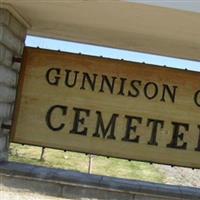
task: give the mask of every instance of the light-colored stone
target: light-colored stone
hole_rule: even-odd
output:
[[[18,77],[17,73],[13,70],[11,69],[13,68],[9,68],[2,65],[0,65],[0,84],[2,84],[7,85],[12,87],[16,87],[17,83],[17,77]]]
[[[1,90],[0,95],[0,102],[13,103],[15,101],[16,93],[16,89],[14,89],[5,85],[1,85],[0,83],[0,92]]]
[[[25,26],[19,23],[18,20],[13,17],[12,14],[10,14],[7,10],[3,9],[0,8],[0,24],[4,24],[4,25],[8,26],[9,29],[18,37],[23,41],[24,41],[26,34],[26,30]]]
[[[1,24],[0,25],[0,42],[11,50],[14,51],[16,55],[21,55],[23,50],[24,45],[23,41],[22,41],[13,34],[5,25]]]
[[[13,53],[7,48],[2,44],[1,45],[1,40],[0,42],[0,64],[7,66],[11,66],[12,62]]]
[[[5,135],[1,135],[0,140],[0,151],[3,152],[7,149],[5,149],[7,143],[7,139]]]
[[[0,24],[9,24],[9,15],[10,15],[8,11],[4,9],[0,8]]]
[[[0,132],[0,160],[7,160],[8,158],[8,146],[9,136],[8,134],[4,134],[4,132],[2,129]]]
[[[21,63],[14,62],[12,65],[12,67],[15,71],[19,72],[21,68]]]
[[[0,118],[6,120],[13,118],[12,117],[13,109],[14,105],[13,104],[5,103],[0,103]]]
[[[0,153],[0,161],[3,161],[8,160],[8,151],[4,151]]]
[[[0,8],[0,121],[0,125],[6,121],[12,119],[12,116],[14,107],[14,103],[16,95],[16,89],[20,67],[20,64],[13,63],[13,56],[21,56],[23,51],[24,46],[24,42],[26,34],[26,27],[19,22],[8,10]],[[0,128],[0,161],[4,161],[8,159],[9,135],[9,130]]]
[[[16,19],[10,14],[8,10],[0,8],[0,114],[1,124],[6,120],[12,119],[13,110],[14,106],[13,102],[15,101],[16,93],[16,89],[18,77],[18,73],[20,68],[18,64],[13,65],[13,56],[21,56],[24,46],[24,42],[26,33],[26,29],[24,25],[23,25]],[[0,135],[3,137],[0,137],[0,161],[7,160],[8,156],[8,150],[9,142],[8,144],[9,131],[2,130],[0,127]]]

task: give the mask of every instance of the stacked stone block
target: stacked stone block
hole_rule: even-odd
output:
[[[8,157],[9,139],[9,130],[3,125],[11,125],[12,121],[12,117],[14,108],[14,104],[16,96],[16,90],[18,79],[20,67],[20,63],[14,62],[14,57],[21,57],[23,52],[24,43],[26,34],[26,27],[19,22],[8,10],[0,8],[0,161],[6,161]]]

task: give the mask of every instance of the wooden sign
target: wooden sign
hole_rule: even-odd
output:
[[[34,145],[114,157],[198,168],[200,168],[200,74],[195,72],[160,67],[144,64],[87,56],[30,48],[26,48],[24,53],[17,100],[11,141],[15,142]]]

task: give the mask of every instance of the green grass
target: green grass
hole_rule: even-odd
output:
[[[45,149],[44,160],[40,162],[40,157],[42,148],[40,147],[26,146],[28,145],[11,144],[10,149],[10,153],[9,160],[12,161],[32,164],[37,165],[57,168],[68,169],[81,172],[88,172],[88,168],[89,158],[87,155],[79,153],[60,151],[62,150]],[[130,161],[120,159],[108,158],[100,156],[92,156],[92,174],[96,174],[117,177],[123,178],[144,180],[147,181],[163,183],[164,181],[164,175],[159,172],[154,166],[147,163],[142,162]]]

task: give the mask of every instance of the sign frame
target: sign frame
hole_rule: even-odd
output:
[[[180,164],[175,161],[167,163],[162,161],[149,159],[145,159],[125,157],[120,156],[112,154],[112,155],[107,154],[99,152],[94,152],[90,150],[83,150],[67,148],[61,148],[56,146],[52,147],[52,145],[47,145],[43,143],[28,142],[23,140],[16,139],[15,134],[17,126],[17,121],[19,117],[20,107],[24,84],[25,78],[26,69],[25,65],[29,62],[27,54],[28,51],[37,51],[41,53],[45,52],[53,55],[53,54],[62,56],[69,55],[69,56],[94,60],[98,60],[100,62],[109,62],[107,63],[113,62],[120,65],[135,65],[140,66],[142,71],[144,67],[149,70],[167,71],[171,71],[178,75],[176,76],[182,76],[179,74],[185,74],[186,77],[189,76],[191,82],[191,77],[195,76],[195,77],[200,75],[200,73],[191,71],[187,71],[183,70],[164,67],[160,67],[153,65],[149,65],[142,63],[137,63],[120,60],[116,60],[107,58],[102,58],[91,56],[61,52],[57,52],[50,50],[37,49],[28,47],[30,48],[25,48],[23,57],[23,61],[20,73],[20,77],[18,86],[17,95],[14,113],[13,117],[13,121],[10,140],[12,142],[31,145],[44,147],[57,149],[92,154],[110,157],[121,158],[123,159],[134,160],[164,164],[180,166],[195,168],[200,168],[200,160],[199,165],[194,163],[184,164]],[[169,95],[166,99],[161,95],[160,101],[164,102],[167,101],[174,105],[176,100],[173,95],[173,91],[176,91],[176,84],[171,84],[170,92],[168,91],[169,87],[165,86],[163,91]],[[198,90],[196,82],[195,81],[196,92],[193,96],[193,102],[196,109],[200,109],[199,101],[200,95],[200,86]],[[185,122],[181,123],[177,122],[173,120],[172,126],[173,130],[181,128],[177,131],[183,131],[187,132],[188,127],[187,127]],[[149,102],[153,102],[152,94],[148,94],[146,91],[146,98]],[[199,148],[197,152],[200,154],[200,139],[197,137],[195,138],[198,139],[196,148]],[[182,137],[180,132],[177,137],[180,141],[184,147],[184,140],[180,138]],[[146,142],[152,142],[153,147],[157,146],[153,140],[150,140]],[[162,126],[162,122],[157,121],[156,128],[158,128],[158,125]],[[151,87],[154,87],[154,81],[150,82],[150,81],[146,83],[151,83]],[[173,153],[174,150],[181,151],[179,148],[173,148],[173,151],[170,151]],[[143,89],[143,97],[145,96],[145,92],[144,88],[148,85],[146,84]],[[129,127],[132,131],[134,128],[129,123]],[[138,116],[138,119],[134,118],[139,124],[140,120]],[[148,121],[148,122],[153,124],[153,121]],[[170,145],[169,142],[165,145]],[[124,96],[122,95],[119,97],[121,98]],[[131,119],[127,117],[128,121]],[[195,94],[196,96],[196,103],[195,100]],[[121,93],[125,92],[121,90]],[[177,145],[177,147],[182,145]],[[60,110],[64,112],[66,111]],[[148,118],[152,120],[152,118]],[[199,129],[200,131],[200,124]],[[179,123],[179,125],[176,124]]]

